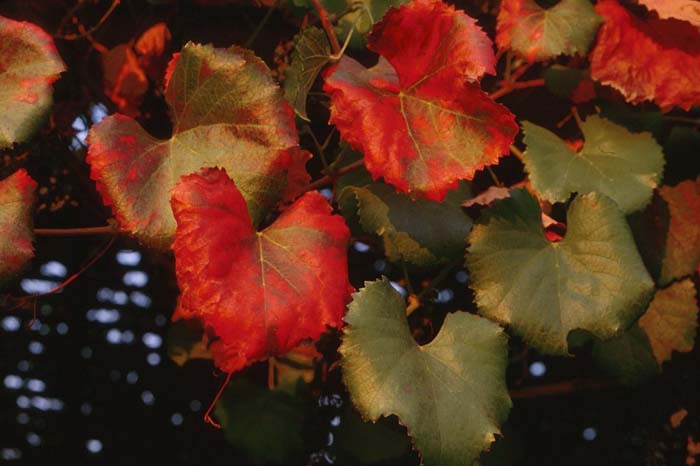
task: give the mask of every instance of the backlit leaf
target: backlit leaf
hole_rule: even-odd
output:
[[[536,199],[524,190],[512,190],[509,198],[497,202],[485,212],[473,228],[469,238],[470,245],[466,258],[480,314],[508,325],[527,342],[542,352],[554,354],[568,354],[567,335],[575,329],[585,330],[602,339],[609,338],[623,331],[643,312],[653,292],[653,283],[642,262],[624,216],[612,200],[596,193],[579,196],[570,205],[567,215],[567,233],[561,242],[548,242],[542,225],[541,210]]]
[[[171,138],[163,140],[152,137],[135,120],[119,114],[107,117],[90,130],[88,160],[91,166],[91,175],[96,181],[105,203],[112,206],[122,228],[149,244],[162,248],[171,245],[176,226],[170,207],[170,192],[181,176],[197,171],[204,166],[222,166],[233,177],[247,202],[253,221],[257,224],[285,194],[289,178],[298,179],[310,154],[296,149],[297,137],[292,110],[284,100],[281,90],[273,81],[265,64],[248,50],[236,47],[221,49],[189,43],[171,61],[167,75],[165,96],[171,110],[174,128]]]
[[[200,174],[186,176],[173,190],[172,201],[173,210],[178,226],[173,248],[175,254],[177,280],[181,293],[179,303],[181,314],[186,317],[198,317],[219,338],[210,345],[215,364],[225,372],[235,371],[255,361],[286,353],[307,338],[315,339],[329,326],[339,326],[351,290],[347,275],[347,248],[349,233],[342,217],[330,213],[331,209],[324,197],[315,192],[306,193],[280,215],[270,226],[259,232],[255,230],[241,193],[223,170],[209,169]]]
[[[14,143],[27,141],[41,124],[52,103],[52,84],[58,79],[61,72],[65,71],[65,66],[58,53],[52,38],[38,26],[27,22],[22,22],[0,17],[0,101],[4,107],[0,117],[0,149],[11,147]]]
[[[0,182],[0,284],[22,270],[34,255],[32,243],[34,238],[32,216],[35,196],[36,182],[29,175],[22,169]]]
[[[602,0],[596,4],[596,11],[606,20],[599,32],[597,42],[590,55],[592,78],[619,91],[628,102],[636,104],[647,100],[656,102],[663,110],[677,106],[687,111],[691,106],[700,104],[700,29],[688,23],[676,20],[640,19],[630,13],[615,0]]]
[[[102,57],[103,79],[104,93],[118,108],[120,112],[130,116],[136,116],[140,114],[139,107],[148,88],[148,79],[135,54],[131,48],[130,44],[120,44],[104,53]]]
[[[377,65],[368,69],[346,55],[327,75],[324,90],[331,95],[331,122],[337,126],[343,139],[364,154],[366,167],[374,179],[381,177],[401,191],[415,193],[433,200],[442,200],[449,189],[455,188],[459,179],[471,179],[477,171],[507,153],[517,131],[513,115],[504,107],[492,101],[479,87],[476,81],[485,73],[494,73],[495,60],[489,39],[469,16],[437,0],[416,0],[407,5],[389,10],[382,21],[374,26],[368,40],[368,47],[382,55]]]
[[[511,403],[505,382],[505,371],[507,363],[507,338],[499,326],[477,316],[461,312],[448,315],[438,335],[427,345],[419,346],[411,334],[406,318],[404,300],[386,278],[365,284],[365,288],[354,295],[345,319],[347,323],[341,347],[344,380],[354,404],[366,420],[376,421],[380,416],[396,415],[407,430],[427,466],[470,466],[481,452],[490,446],[509,412]]]
[[[595,11],[589,0],[562,0],[550,8],[544,9],[534,0],[502,0],[498,16],[496,42],[501,49],[510,48],[530,61],[545,60],[562,55],[586,54],[602,21]]]
[[[527,146],[524,156],[524,162],[534,189],[546,200],[553,202],[566,201],[572,192],[583,194],[596,191],[613,199],[624,212],[628,213],[641,209],[650,202],[654,188],[659,184],[663,170],[664,159],[662,150],[650,133],[635,134],[620,126],[594,115],[583,121],[582,128],[585,144],[579,152],[572,150],[567,143],[549,130],[528,122],[523,122],[524,141]]]
[[[297,114],[305,120],[309,121],[306,111],[306,101],[308,93],[322,68],[330,61],[330,46],[324,31],[316,27],[307,27],[301,32],[296,41],[290,64],[286,71],[286,78],[284,84],[285,95]]]

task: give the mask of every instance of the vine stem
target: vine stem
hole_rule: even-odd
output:
[[[339,169],[332,174],[331,175],[327,175],[312,182],[303,190],[304,192],[318,189],[328,184],[332,183],[339,177],[345,174],[361,167],[364,165],[364,161],[361,159],[351,163]]]
[[[228,372],[225,380],[219,389],[215,397],[212,401],[210,405],[204,415],[204,421],[209,424],[218,429],[221,429],[221,425],[215,421],[211,417],[211,413],[222,395],[225,388],[229,385],[233,372]]]
[[[545,81],[542,77],[541,79],[537,79],[526,81],[507,83],[489,95],[493,100],[497,99],[515,90],[537,87],[541,87],[545,85]]]
[[[514,145],[512,143],[510,146],[510,152],[522,161],[523,159],[524,161],[524,155],[522,151]]]
[[[76,236],[89,235],[112,234],[118,233],[118,230],[114,227],[110,225],[104,225],[106,226],[92,227],[71,228],[65,229],[34,229],[35,236]]]
[[[550,384],[514,389],[510,389],[510,395],[512,399],[526,399],[537,398],[543,396],[553,396],[566,394],[584,390],[594,390],[604,388],[609,388],[617,385],[613,381],[602,379],[582,379],[584,378]]]
[[[74,8],[63,18],[57,32],[54,36],[55,38],[70,41],[80,39],[90,35],[103,25],[103,24],[114,11],[121,1],[122,0],[113,0],[109,8],[95,25],[89,29],[83,30],[79,33],[65,34],[59,34],[65,26],[69,18],[72,18],[77,10],[84,2],[78,2]]]
[[[311,0],[312,4],[316,10],[320,20],[323,28],[327,36],[332,49],[333,55],[339,55],[341,52],[341,48],[338,40],[332,25],[329,20],[327,10],[321,5],[320,0]]]

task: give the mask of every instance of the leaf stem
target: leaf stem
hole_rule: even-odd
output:
[[[254,30],[251,35],[246,41],[244,45],[245,48],[250,48],[257,38],[259,34],[265,26],[269,20],[273,13],[276,8],[277,3],[275,0],[269,7],[262,19],[258,24]]]
[[[345,174],[361,167],[364,165],[364,160],[360,159],[345,166],[336,171],[332,174],[327,175],[314,181],[307,186],[303,191],[309,191],[318,189],[324,186],[329,184],[334,183],[337,178]]]
[[[510,148],[511,153],[521,160],[521,161],[524,160],[524,153],[516,146],[512,144],[511,143]]]
[[[321,5],[320,0],[311,0],[312,4],[316,10],[324,30],[325,31],[329,41],[333,55],[339,55],[341,51],[341,48],[334,30],[333,27],[328,18],[328,14],[324,7]]]
[[[463,259],[459,258],[461,259],[451,261],[443,267],[440,271],[430,282],[417,296],[418,300],[422,302],[426,298],[429,293],[435,289],[437,285],[438,285],[449,276],[450,272],[458,265],[462,264]]]
[[[490,166],[487,166],[486,168],[492,180],[497,186],[502,187],[504,186],[502,182],[499,179],[496,174]]]
[[[495,100],[515,90],[529,88],[537,87],[541,87],[545,85],[545,80],[542,78],[526,81],[517,82],[511,83],[507,83],[489,95],[493,100]]]
[[[583,122],[576,107],[572,107],[571,109],[571,113],[581,133],[583,133]]]
[[[553,396],[566,394],[584,390],[595,390],[603,388],[609,388],[618,385],[611,380],[601,379],[582,378],[550,384],[540,385],[515,389],[510,389],[510,395],[512,399],[526,399],[537,398],[543,396]]]
[[[225,389],[229,384],[232,376],[232,372],[228,372],[225,381],[221,386],[215,397],[212,401],[210,405],[204,415],[204,421],[209,424],[218,429],[221,429],[221,425],[215,421],[211,417],[211,413],[217,403],[221,397]]]
[[[118,231],[113,225],[104,225],[106,226],[94,227],[71,228],[67,229],[34,229],[35,235],[42,236],[74,236],[89,235],[112,234],[118,233]]]
[[[79,33],[63,34],[59,33],[62,31],[69,19],[73,18],[78,8],[85,2],[78,2],[61,21],[57,33],[53,35],[55,38],[70,41],[80,39],[90,35],[103,25],[103,24],[114,11],[121,1],[122,0],[113,0],[111,5],[95,25],[88,29],[83,30]]]

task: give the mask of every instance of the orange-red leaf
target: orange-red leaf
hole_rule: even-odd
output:
[[[152,26],[144,32],[134,44],[134,49],[138,57],[138,61],[141,67],[152,81],[159,83],[163,81],[169,58],[168,50],[172,36],[166,24],[161,22]]]
[[[700,26],[700,3],[696,0],[637,0],[649,9],[656,11],[660,18],[665,19],[674,18],[690,22],[696,26]]]
[[[332,214],[326,199],[316,192],[306,193],[281,214],[273,224],[258,233],[253,226],[243,197],[232,180],[220,169],[208,169],[199,174],[185,176],[172,192],[172,207],[178,225],[173,248],[175,254],[177,279],[181,291],[178,315],[198,317],[220,337],[211,347],[216,365],[225,372],[235,371],[254,361],[285,353],[307,338],[316,339],[328,326],[339,326],[352,289],[348,282],[346,250],[350,232],[340,216]]]
[[[1,234],[0,239],[0,282],[19,272],[33,256],[33,246],[32,209],[35,196],[36,182],[22,169],[0,182],[0,230]]]
[[[377,65],[368,69],[346,55],[327,75],[323,89],[331,95],[331,122],[337,126],[344,140],[364,153],[366,167],[375,179],[382,177],[401,191],[419,194],[434,200],[441,200],[449,189],[455,188],[458,180],[472,178],[477,170],[497,161],[499,157],[506,153],[518,129],[513,116],[506,108],[494,102],[480,89],[477,81],[485,73],[494,73],[495,60],[490,41],[472,18],[439,0],[415,0],[409,4],[389,10],[382,21],[375,25],[368,39],[368,47],[382,55]]]
[[[596,45],[591,54],[591,75],[593,79],[617,89],[629,103],[638,103],[648,100],[654,101],[663,109],[669,109],[675,106],[688,110],[691,106],[700,104],[700,30],[689,23],[673,19],[649,19],[644,21],[632,15],[615,0],[603,0],[596,5],[596,11],[606,20],[600,30]]]
[[[103,78],[103,84],[105,95],[116,104],[120,112],[133,117],[139,115],[139,107],[148,88],[148,78],[141,67],[137,58],[129,44],[121,44],[105,52],[102,56]]]

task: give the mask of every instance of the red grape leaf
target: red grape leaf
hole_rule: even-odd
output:
[[[368,47],[382,55],[376,66],[368,69],[347,56],[327,72],[324,90],[331,95],[331,122],[337,126],[344,140],[364,153],[366,167],[374,179],[381,177],[402,192],[412,192],[440,202],[448,191],[456,187],[459,179],[471,179],[477,170],[495,162],[506,153],[518,130],[514,117],[506,108],[494,102],[479,87],[477,80],[485,73],[493,73],[495,60],[489,39],[469,16],[437,0],[416,0],[399,8],[391,8],[381,21],[375,25],[368,39]]]
[[[172,37],[170,31],[165,23],[160,22],[152,26],[144,32],[134,44],[134,49],[138,57],[138,61],[141,67],[152,81],[158,83],[162,83],[167,66],[169,57],[168,51]]]
[[[596,5],[596,11],[606,20],[600,30],[596,45],[590,54],[592,78],[619,91],[628,102],[635,104],[651,99],[664,110],[677,106],[689,111],[691,106],[700,104],[700,29],[686,22],[670,19],[663,20],[651,19],[644,21],[632,15],[615,0],[603,0]]]
[[[700,26],[700,3],[696,0],[637,0],[643,5],[652,10],[656,11],[660,18],[665,19],[673,18],[690,22],[696,26]]]
[[[105,52],[102,56],[103,84],[105,95],[116,104],[120,112],[130,116],[138,116],[140,112],[139,107],[148,88],[148,79],[135,54],[131,48],[130,44],[121,44]]]
[[[217,166],[224,167],[236,182],[248,204],[253,221],[257,224],[292,188],[287,180],[289,174],[296,186],[304,175],[304,166],[310,154],[297,148],[298,140],[292,112],[265,64],[251,52],[242,48],[216,49],[208,45],[197,45],[189,43],[175,56],[168,67],[165,96],[171,110],[174,128],[171,138],[163,140],[152,137],[135,120],[119,114],[107,117],[90,130],[88,158],[92,176],[106,204],[111,205],[122,228],[153,246],[168,247],[177,227],[170,208],[170,192],[181,176],[196,172],[202,167]]]
[[[252,223],[243,197],[232,180],[221,169],[208,169],[201,173],[184,177],[172,192],[172,208],[177,221],[177,231],[173,245],[178,283],[181,291],[178,316],[199,317],[220,338],[210,346],[216,365],[225,372],[235,371],[254,361],[285,353],[307,338],[316,339],[328,325],[337,327],[342,324],[342,317],[352,289],[348,281],[346,251],[349,239],[349,231],[341,216],[331,215],[329,203],[317,192],[306,193],[285,210],[273,224],[258,233]]]
[[[696,180],[686,180],[675,186],[663,186],[658,190],[661,196],[668,206],[670,219],[663,256],[659,281],[662,286],[676,279],[692,274],[700,262],[700,177]]]
[[[563,0],[548,9],[543,8],[534,0],[502,0],[498,16],[496,42],[501,49],[510,48],[523,56],[529,61],[546,60],[562,54],[571,55],[587,52],[602,21],[595,11],[589,0]]]
[[[6,148],[17,142],[25,142],[42,122],[52,103],[52,90],[51,86],[65,69],[51,36],[34,24],[16,21],[0,17],[0,101],[4,109],[0,116],[0,148]]]
[[[34,192],[38,184],[22,169],[0,182],[0,230],[2,234],[0,241],[0,283],[21,270],[34,255],[32,243],[33,237],[32,209],[35,197]]]

